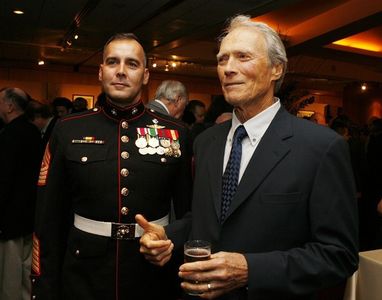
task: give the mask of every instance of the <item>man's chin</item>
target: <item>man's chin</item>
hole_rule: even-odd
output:
[[[114,104],[118,106],[127,106],[137,102],[137,100],[126,95],[122,95],[113,93],[108,95],[109,100]]]

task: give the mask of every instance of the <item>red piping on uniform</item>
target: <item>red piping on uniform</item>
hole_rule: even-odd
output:
[[[97,114],[101,113],[100,112],[100,110],[95,111],[91,112],[90,112],[86,114],[82,115],[74,116],[66,116],[61,119],[57,120],[60,122],[63,122],[68,120],[79,119],[85,117],[91,116]]]
[[[121,163],[121,154],[120,156],[121,150],[121,141],[120,137],[121,133],[121,126],[118,126],[118,143],[117,154],[118,160],[117,171],[116,173],[118,177],[117,179],[118,183],[118,191],[117,189],[118,197],[118,220],[119,224],[121,222],[121,218],[119,213],[121,210],[121,183],[121,179],[118,171]],[[120,241],[116,240],[116,300],[119,300],[119,242]]]

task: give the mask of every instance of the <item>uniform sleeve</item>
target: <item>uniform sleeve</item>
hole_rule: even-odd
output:
[[[59,299],[61,270],[65,246],[67,231],[71,219],[70,208],[65,204],[71,202],[65,192],[65,167],[63,157],[63,146],[60,142],[60,131],[56,129],[46,148],[42,162],[40,172],[38,183],[38,194],[35,223],[35,231],[33,237],[32,278],[32,295],[39,299]]]
[[[314,182],[309,199],[309,207],[307,212],[310,218],[311,235],[308,242],[300,248],[295,248],[284,251],[275,251],[260,253],[249,253],[245,254],[249,266],[248,299],[261,296],[262,291],[266,291],[269,297],[270,290],[276,294],[302,295],[314,293],[318,290],[329,286],[330,283],[341,283],[357,269],[358,261],[358,235],[357,212],[354,180],[352,174],[348,146],[342,138],[336,137],[329,146],[322,158],[316,173]]]

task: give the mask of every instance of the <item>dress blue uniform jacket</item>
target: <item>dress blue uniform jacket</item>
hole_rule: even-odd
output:
[[[176,217],[181,218],[190,207],[191,185],[191,148],[187,139],[188,131],[181,123],[170,117],[155,113],[145,108],[142,101],[123,110],[110,104],[103,97],[101,107],[83,113],[70,115],[57,123],[44,156],[40,175],[32,273],[33,295],[38,299],[71,299],[91,300],[154,299],[160,294],[166,299],[176,299],[179,288],[177,273],[178,266],[171,265],[161,268],[150,264],[139,252],[139,239],[127,240],[118,240],[81,231],[73,226],[73,213],[86,218],[99,221],[125,223],[134,223],[136,214],[142,214],[149,220],[156,220],[169,213],[171,199],[173,200]],[[178,138],[180,149],[177,155],[153,154],[141,154],[135,142],[140,136],[139,129],[158,128],[172,131]]]
[[[192,216],[169,225],[165,232],[179,248],[188,237],[212,241],[213,252],[223,251],[244,253],[248,264],[248,286],[234,291],[220,299],[252,299],[257,300],[316,299],[319,290],[341,283],[357,269],[358,253],[357,211],[354,180],[346,141],[332,130],[305,120],[294,117],[281,107],[262,138],[251,159],[240,181],[237,192],[233,199],[225,221],[220,224],[221,196],[224,152],[226,140],[231,125],[230,121],[212,127],[199,135],[194,144],[196,172],[194,186],[192,210]]]

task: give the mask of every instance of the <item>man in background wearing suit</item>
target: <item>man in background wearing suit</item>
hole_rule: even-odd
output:
[[[156,92],[155,99],[149,102],[146,107],[160,113],[171,116],[177,119],[181,118],[188,102],[188,92],[185,86],[181,82],[172,80],[166,80],[161,83]]]
[[[37,128],[29,122],[24,113],[30,100],[28,95],[22,90],[18,88],[5,88],[0,90],[0,119],[4,120],[5,126],[0,132],[0,262],[0,300],[31,300],[31,293],[30,275],[32,251],[32,234],[33,230],[38,176],[42,154],[41,137]]]
[[[58,118],[53,115],[52,109],[49,105],[41,103],[35,100],[31,100],[28,106],[26,113],[30,121],[40,130],[42,139],[43,149],[45,149]]]
[[[328,128],[292,116],[281,106],[280,100],[273,95],[279,88],[286,70],[287,58],[283,44],[277,33],[264,23],[252,22],[248,16],[238,16],[232,19],[222,38],[218,55],[218,73],[226,100],[234,106],[233,119],[210,128],[199,135],[194,144],[195,162],[195,175],[192,210],[192,214],[164,228],[147,222],[143,216],[136,216],[137,220],[146,231],[141,240],[141,251],[149,261],[157,265],[164,265],[171,257],[170,247],[181,248],[187,239],[202,239],[212,242],[212,254],[210,260],[181,264],[179,275],[183,280],[182,289],[199,292],[201,298],[272,300],[270,299],[316,299],[320,290],[343,283],[357,269],[358,259],[357,232],[357,212],[355,188],[347,145],[343,138]],[[231,161],[239,161],[238,174],[234,172]],[[231,158],[231,152],[236,154],[236,160]],[[241,135],[242,141],[238,140],[237,135]]]

